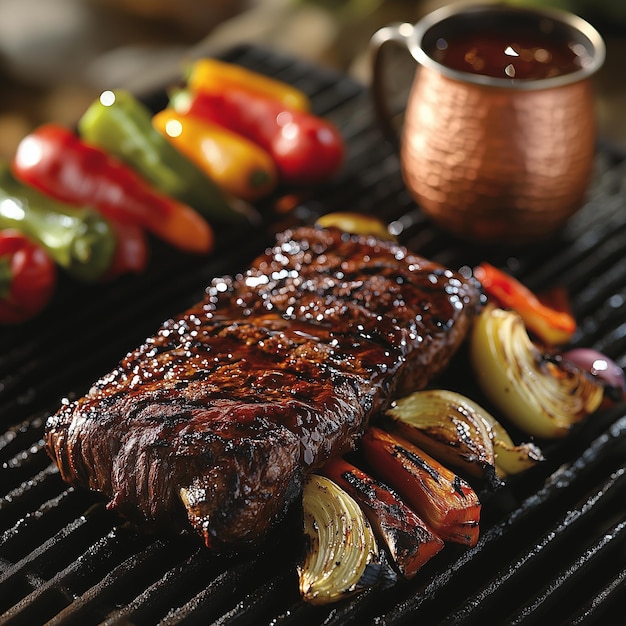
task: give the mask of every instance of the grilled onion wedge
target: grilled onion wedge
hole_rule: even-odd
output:
[[[492,414],[479,407],[481,416],[489,423],[492,432],[497,476],[501,478],[517,474],[529,469],[541,462],[545,461],[542,451],[537,445],[531,442],[526,442],[519,444],[515,444],[510,435],[499,421],[494,418]],[[467,399],[468,403],[472,404],[471,400]]]
[[[492,428],[484,418],[461,395],[450,391],[434,389],[415,392],[395,401],[385,413],[390,420],[391,429],[420,447],[445,465],[450,465],[476,477],[484,476],[491,481],[495,476],[495,457]]]
[[[412,578],[422,566],[443,548],[444,542],[431,531],[417,514],[409,508],[396,492],[364,471],[340,457],[335,457],[325,465],[322,472],[350,495],[359,505],[366,515],[381,543],[385,545],[393,563],[400,574],[407,579]]]
[[[391,430],[420,447],[443,464],[451,466],[474,477],[483,478],[492,486],[497,486],[505,476],[521,472],[544,460],[539,448],[530,442],[516,445],[502,425],[484,408],[464,395],[454,391],[441,389],[429,389],[412,393],[395,401],[385,413]]]
[[[370,524],[356,501],[330,479],[313,473],[307,478],[303,491],[304,532],[308,542],[305,558],[298,568],[300,594],[304,601],[314,604],[325,604],[337,601],[376,585],[382,577],[383,568],[381,564],[378,546]]]
[[[479,522],[481,507],[477,494],[466,481],[409,441],[371,425],[365,432],[361,441],[362,451],[374,475],[395,489],[405,501],[441,539],[470,546],[476,545],[479,534]]]
[[[470,339],[470,358],[479,385],[485,395],[496,408],[523,432],[540,438],[553,439],[567,435],[573,425],[581,421],[598,409],[603,400],[604,390],[602,385],[590,377],[586,372],[563,359],[544,353],[531,341],[522,318],[517,313],[488,305],[483,310],[473,327]]]

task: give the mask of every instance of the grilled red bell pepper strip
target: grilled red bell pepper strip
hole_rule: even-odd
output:
[[[94,101],[80,119],[78,125],[79,134],[86,143],[96,146],[126,164],[145,179],[155,189],[193,208],[210,221],[229,222],[243,222],[247,219],[246,214],[238,209],[241,203],[228,198],[218,184],[162,135],[152,124],[152,112],[132,94],[123,90],[103,92],[98,100]]]
[[[13,163],[13,172],[20,180],[61,201],[80,206],[94,206],[104,217],[141,226],[172,245],[186,251],[196,253],[206,253],[211,251],[213,246],[213,232],[209,224],[192,208],[157,191],[144,179],[121,161],[97,147],[87,144],[67,128],[50,122],[38,128],[24,138],[18,146]]]
[[[180,93],[172,99],[170,105],[175,109],[220,125],[258,144],[271,155],[278,169],[280,179],[287,185],[307,185],[325,181],[337,173],[343,164],[345,153],[345,144],[339,130],[329,121],[307,112],[287,108],[279,101],[235,87],[218,92],[191,92],[188,97]]]
[[[187,82],[192,91],[199,92],[217,93],[234,88],[243,88],[248,91],[266,96],[278,101],[288,108],[305,111],[310,110],[310,100],[305,93],[289,84],[235,64],[211,58],[203,58],[195,61],[189,66],[187,74]]]
[[[67,205],[46,196],[33,187],[17,181],[11,173],[8,164],[1,164],[0,169],[0,228],[11,228],[17,230],[42,246],[51,257],[74,278],[87,282],[98,280],[109,270],[113,261],[116,245],[115,234],[109,222],[93,209]]]
[[[481,505],[475,492],[463,479],[411,443],[376,427],[370,427],[365,432],[361,441],[363,453],[372,469],[373,473],[395,489],[406,502],[441,539],[470,546],[475,545],[478,539]]]
[[[328,462],[320,472],[332,480],[358,502],[376,533],[385,543],[391,556],[399,571],[406,578],[412,578],[426,562],[443,548],[444,542],[430,530],[417,514],[405,504],[391,488],[342,458],[336,457]]]
[[[16,324],[33,318],[47,306],[55,290],[57,274],[55,263],[42,247],[18,231],[10,229],[0,231],[0,324]]]
[[[277,183],[277,174],[276,167],[270,155],[255,143],[222,127],[198,118],[167,108],[154,115],[153,124],[173,145],[210,176],[215,182],[232,195],[251,201],[258,200],[273,191]]]
[[[549,346],[557,346],[565,344],[571,339],[577,328],[575,319],[568,311],[555,309],[541,302],[539,298],[528,288],[512,276],[488,263],[484,262],[474,268],[474,274],[481,284],[488,297],[498,306],[502,308],[516,311],[523,319],[528,330]]]

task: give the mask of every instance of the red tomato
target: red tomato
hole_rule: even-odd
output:
[[[11,230],[0,231],[0,324],[15,324],[31,318],[38,314],[50,301],[56,285],[56,266],[54,262],[42,248],[17,231]]]

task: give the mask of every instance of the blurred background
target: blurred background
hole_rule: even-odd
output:
[[[180,73],[184,61],[196,45],[209,53],[216,53],[238,43],[255,43],[336,68],[367,84],[370,78],[366,50],[370,36],[381,26],[397,20],[414,20],[443,4],[453,4],[454,0],[173,0],[0,0],[0,158],[11,159],[18,141],[32,128],[49,120],[73,125],[96,95],[106,88],[127,87],[141,94],[164,86]],[[513,3],[566,8],[588,19],[601,31],[607,41],[608,53],[606,65],[597,77],[598,111],[601,135],[626,147],[626,73],[622,62],[626,57],[626,2],[622,0],[509,0]]]

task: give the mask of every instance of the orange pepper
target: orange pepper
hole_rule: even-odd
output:
[[[252,142],[228,130],[190,115],[168,108],[153,115],[153,124],[176,148],[201,169],[220,187],[234,196],[250,201],[259,199],[269,194],[276,187],[278,174],[273,160],[267,152]]]
[[[191,63],[187,78],[188,87],[195,92],[221,92],[232,87],[242,88],[248,91],[278,100],[288,108],[304,111],[310,111],[310,100],[304,92],[284,82],[245,68],[241,66],[214,59],[203,58]]]
[[[481,283],[485,292],[495,303],[503,308],[514,310],[522,317],[528,330],[549,346],[557,346],[567,343],[572,337],[577,327],[575,319],[567,310],[558,310],[541,302],[537,296],[517,279],[487,263],[483,262],[474,269],[474,275]]]

